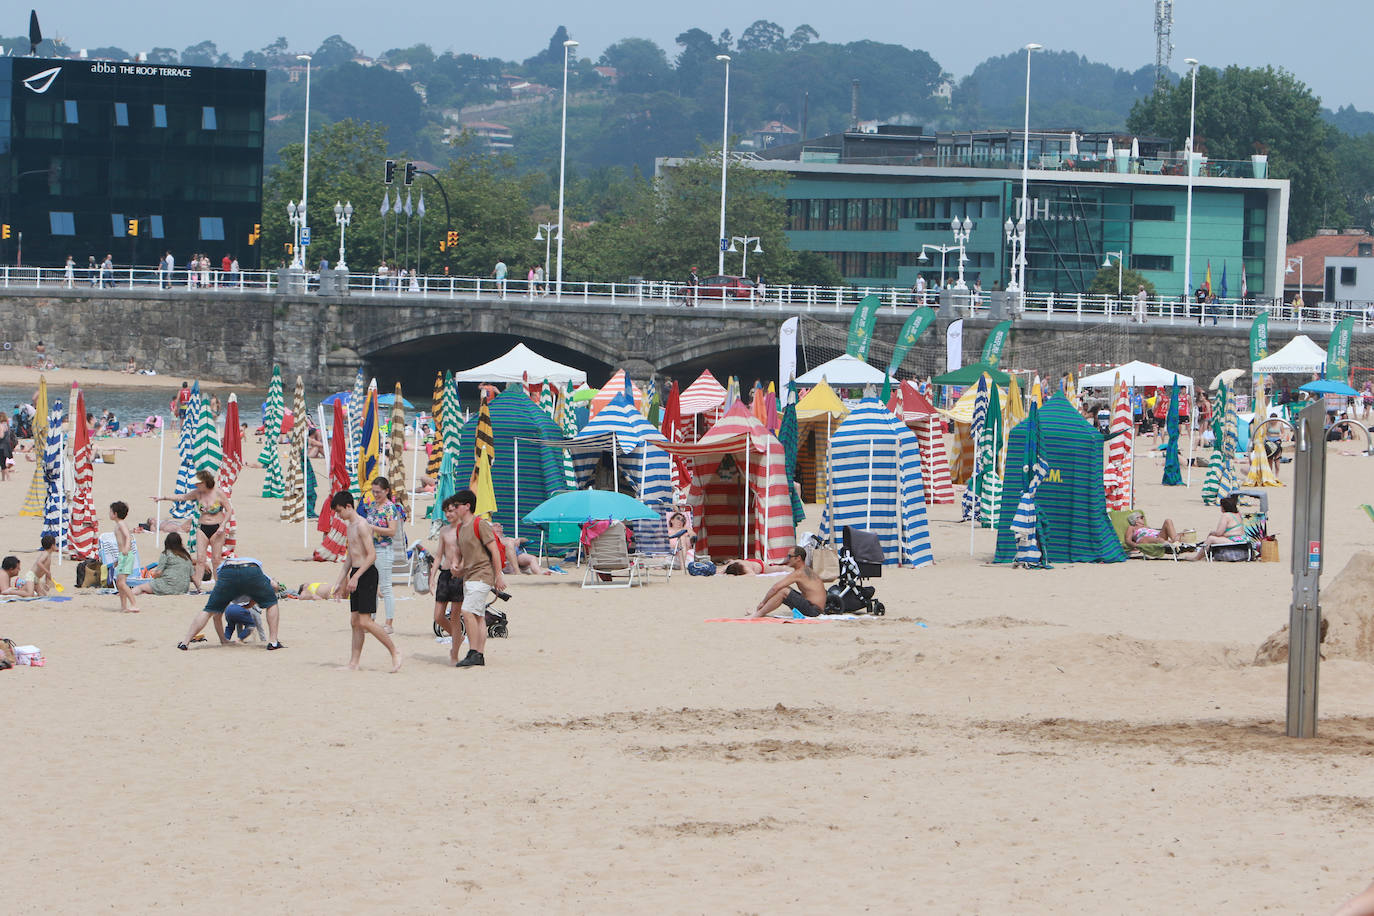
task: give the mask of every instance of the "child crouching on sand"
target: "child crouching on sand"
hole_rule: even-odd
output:
[[[41,551],[33,566],[33,582],[36,594],[40,596],[46,596],[54,589],[55,585],[51,572],[53,559],[57,553],[56,539],[51,535],[43,535],[40,541]]]

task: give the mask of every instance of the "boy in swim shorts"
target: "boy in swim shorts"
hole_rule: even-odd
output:
[[[348,562],[344,568],[334,594],[349,595],[352,641],[349,670],[358,670],[365,637],[369,632],[391,653],[393,665],[391,673],[399,672],[402,662],[402,656],[390,637],[374,618],[377,606],[379,575],[375,565],[376,554],[370,525],[357,514],[351,492],[342,490],[331,499],[331,507],[347,525]]]
[[[118,554],[118,559],[115,571],[116,579],[116,587],[120,598],[121,610],[127,613],[137,613],[141,610],[135,605],[132,591],[127,582],[127,578],[135,572],[136,559],[132,537],[127,524],[128,505],[121,501],[116,501],[110,504],[110,519],[116,522],[115,530]]]

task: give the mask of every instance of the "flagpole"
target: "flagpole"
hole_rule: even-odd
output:
[[[408,190],[407,199],[407,205],[405,209],[406,223],[405,262],[408,263],[410,256],[410,225],[412,217],[412,211],[409,205],[410,195]]]
[[[311,505],[309,501],[309,478],[311,470],[308,457],[309,445],[308,430],[303,430],[301,456],[302,461],[301,476],[303,516],[303,548],[308,549],[309,541],[309,509]],[[304,424],[307,420],[303,415],[299,421]]]
[[[389,194],[384,190],[384,197],[381,208],[382,225],[381,234],[381,262],[385,264],[385,224],[387,215],[389,208]]]
[[[423,222],[423,218],[425,213],[423,191],[422,189],[420,196],[418,211],[417,238],[416,247],[416,272],[423,274],[420,270],[423,250],[422,240]]]

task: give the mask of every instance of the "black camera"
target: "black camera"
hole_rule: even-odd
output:
[[[497,590],[493,590],[494,596],[502,601],[509,601],[512,596],[508,593]]]

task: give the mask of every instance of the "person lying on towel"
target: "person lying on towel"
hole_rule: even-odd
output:
[[[808,617],[816,617],[823,613],[826,603],[826,590],[821,580],[806,564],[805,548],[795,546],[789,549],[785,562],[790,573],[770,587],[752,616],[763,617],[784,605]]]

